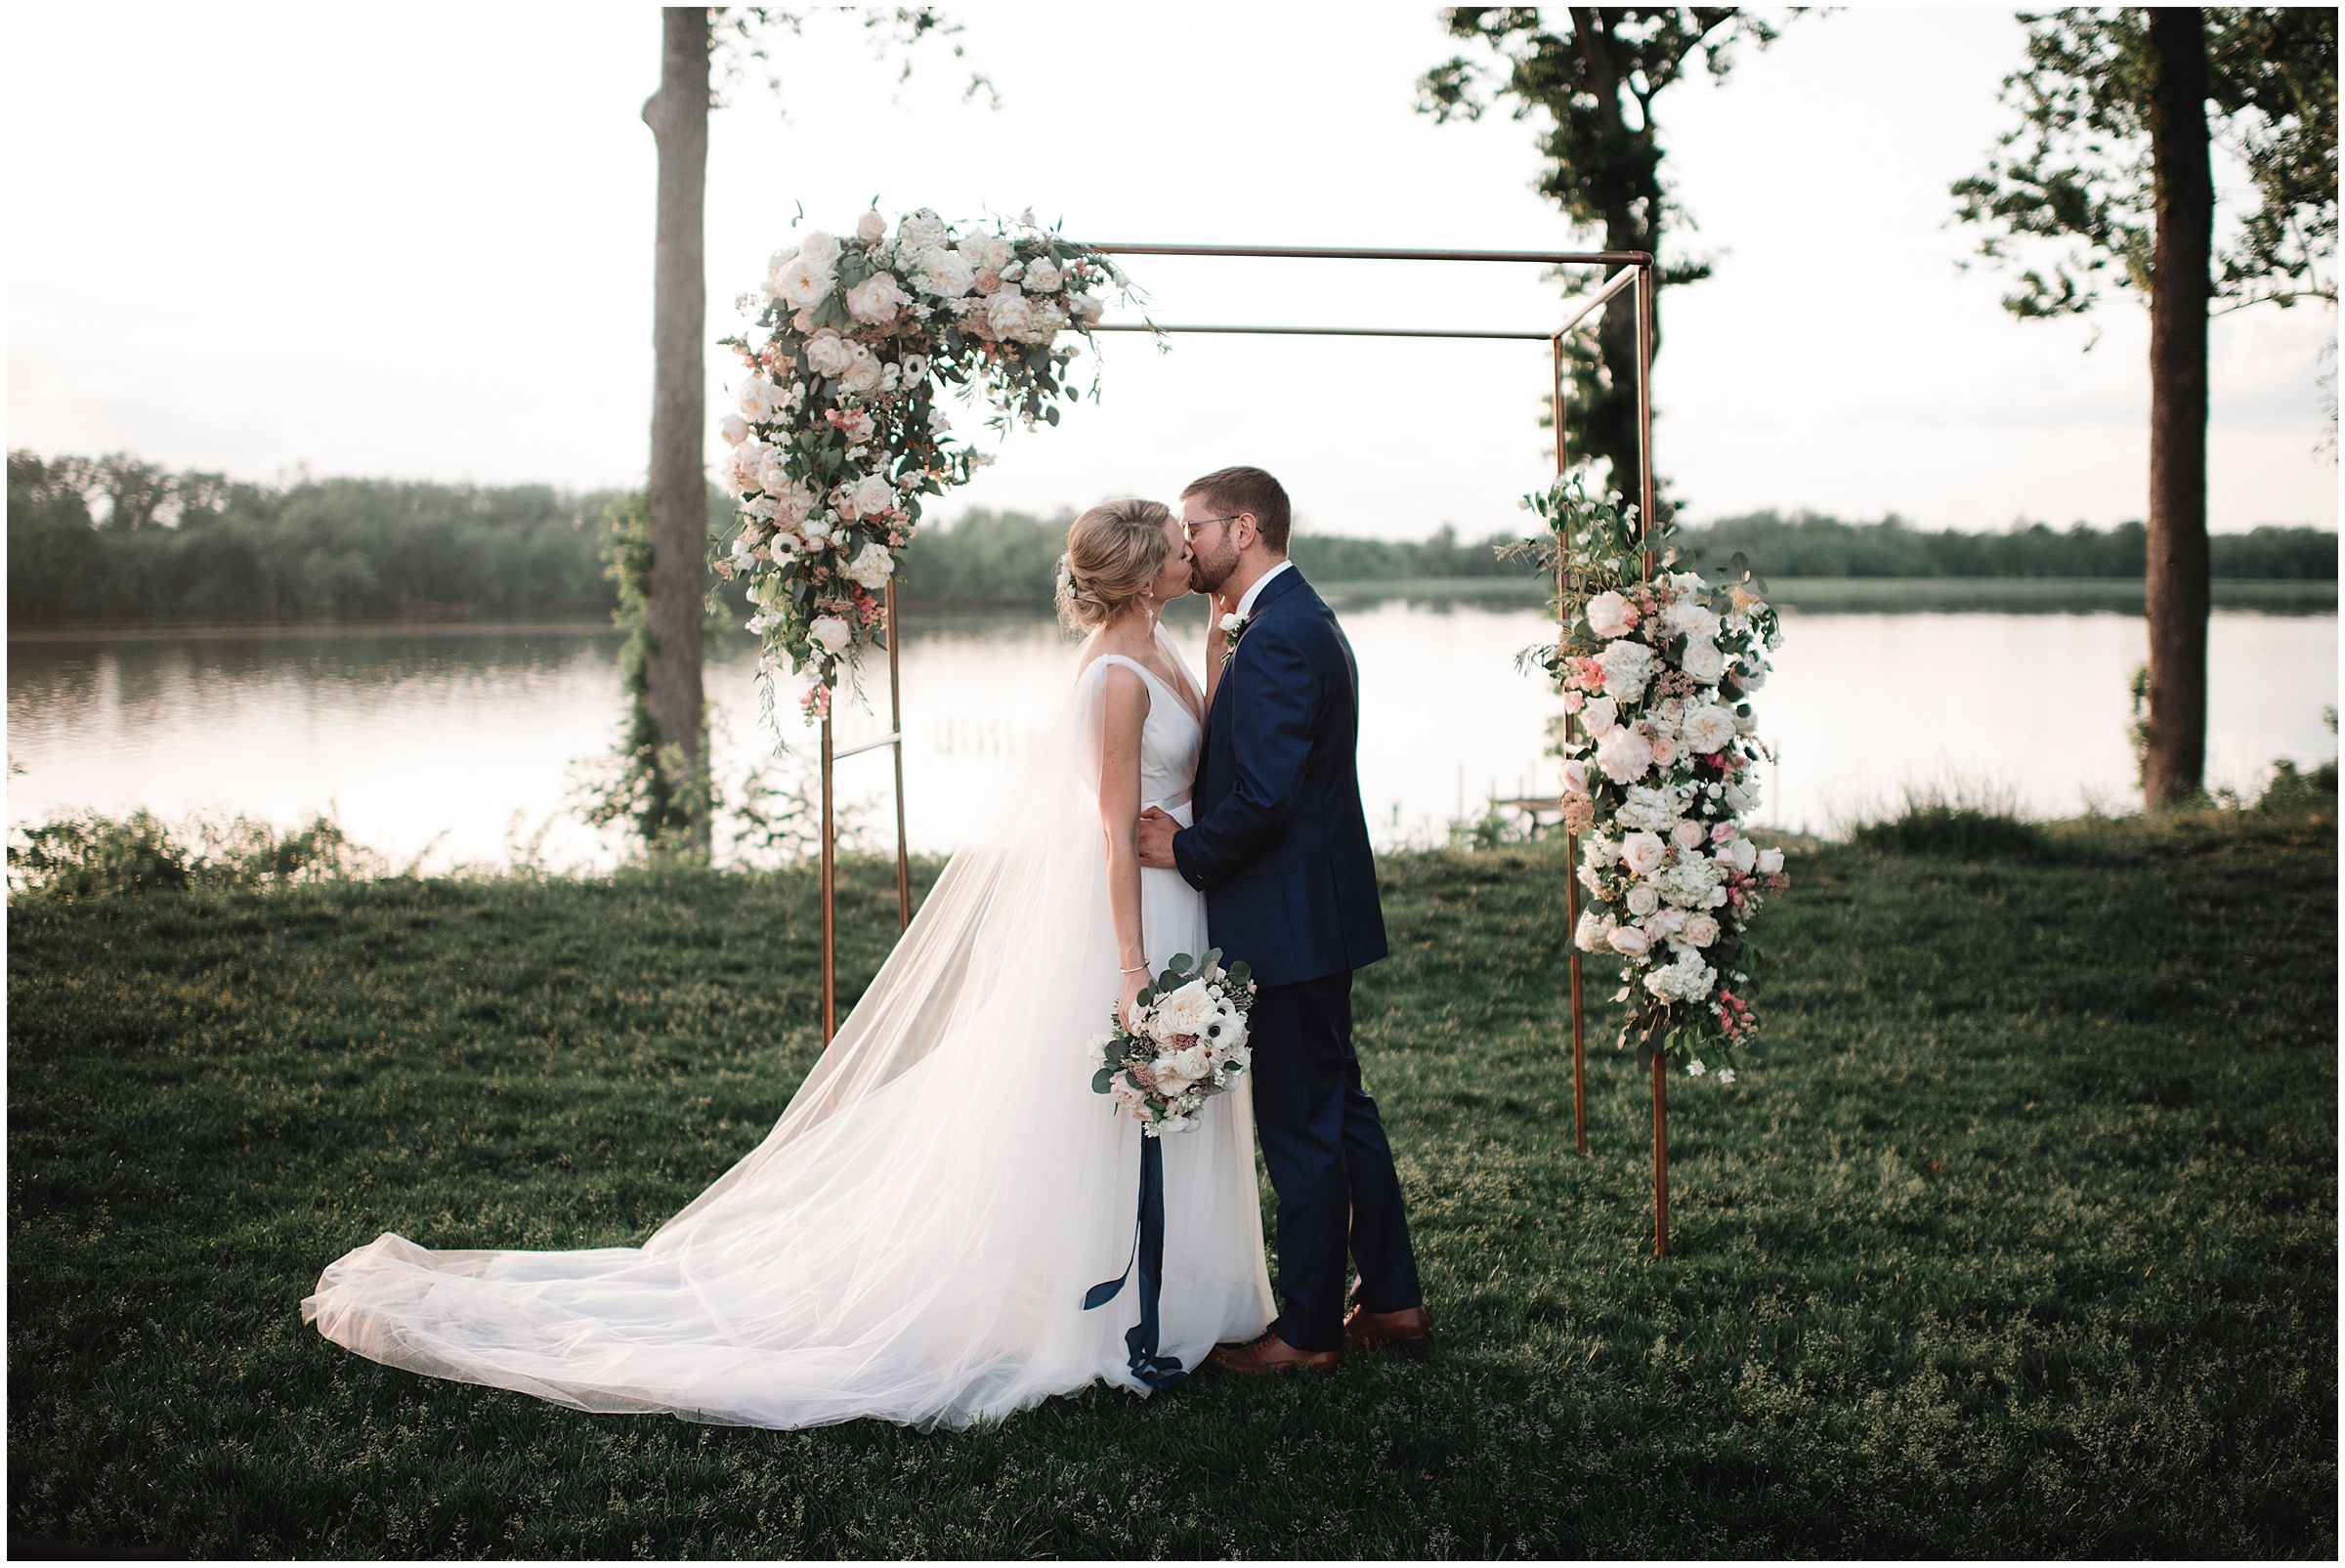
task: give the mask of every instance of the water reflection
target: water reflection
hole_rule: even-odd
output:
[[[280,823],[330,805],[359,840],[432,866],[497,858],[541,827],[553,862],[609,865],[623,848],[567,812],[575,764],[608,749],[618,734],[618,636],[606,626],[538,626],[121,637],[11,643],[8,691],[11,823],[38,820],[57,807],[240,810]],[[1761,817],[1787,826],[1818,827],[1909,783],[1950,779],[2000,784],[2031,811],[2056,814],[2130,798],[2127,678],[2145,649],[2141,619],[2120,614],[1793,613],[1761,715],[1784,755]],[[1554,703],[1539,682],[1514,674],[1514,654],[1550,634],[1536,608],[1387,600],[1342,609],[1362,668],[1364,801],[1381,843],[1423,841],[1489,795],[1554,790],[1555,764],[1541,755]],[[908,817],[918,847],[946,851],[981,830],[1069,657],[1070,644],[1035,614],[923,614],[912,618],[905,653]],[[2336,701],[2336,617],[2217,611],[2210,629],[2210,783],[2252,786],[2278,756],[2313,761],[2333,754],[2320,709]],[[746,637],[713,646],[707,667],[721,779],[771,747]],[[888,821],[885,752],[841,763],[841,795]],[[884,666],[878,666],[867,707],[841,710],[842,746],[885,730]],[[1205,657],[1202,615],[1176,611],[1174,629],[1195,664]],[[813,745],[783,693],[781,741],[801,760]]]

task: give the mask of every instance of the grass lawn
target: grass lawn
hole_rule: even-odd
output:
[[[2184,832],[2125,824],[2066,831],[2051,854],[1977,862],[1833,848],[1803,854],[1764,929],[1774,1055],[1733,1087],[1673,1081],[1675,1258],[1650,1257],[1646,1083],[1608,1044],[1592,1050],[1592,1158],[1573,1156],[1556,944],[1564,871],[1544,848],[1393,857],[1383,867],[1396,956],[1361,976],[1360,1050],[1395,1139],[1441,1348],[1426,1363],[1356,1357],[1335,1378],[1268,1385],[1204,1379],[1148,1402],[1100,1388],[982,1431],[922,1435],[873,1421],[793,1434],[593,1416],[379,1368],[320,1340],[296,1310],[326,1260],[389,1228],[433,1247],[576,1247],[635,1242],[757,1141],[814,1057],[814,884],[804,873],[359,884],[13,904],[9,927],[9,1515],[17,1533],[205,1556],[1504,1556],[1548,1554],[2334,1556],[2336,1531],[2335,814]],[[846,905],[849,975],[868,977],[894,923],[886,869],[856,865]]]

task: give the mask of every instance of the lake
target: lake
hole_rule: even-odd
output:
[[[282,825],[330,808],[357,841],[430,869],[505,859],[534,836],[550,865],[609,867],[624,852],[618,836],[589,829],[568,805],[578,765],[613,745],[618,732],[618,634],[592,625],[454,625],[19,635],[8,651],[9,823],[20,826],[64,807],[242,812]],[[1782,758],[1768,777],[1762,824],[1825,832],[1908,785],[1949,783],[2000,790],[2034,815],[2125,808],[2133,801],[2127,676],[2145,656],[2144,621],[2124,613],[1858,613],[1793,608],[1758,714]],[[1552,635],[1542,611],[1524,604],[1389,598],[1341,607],[1363,676],[1362,779],[1366,809],[1381,846],[1429,842],[1490,797],[1556,791],[1557,764],[1542,754],[1556,702],[1543,680],[1515,674],[1515,653]],[[908,822],[916,849],[947,852],[984,828],[1040,707],[1066,672],[1070,647],[1034,613],[945,614],[909,612],[904,657]],[[2337,702],[2337,615],[2217,609],[2211,624],[2209,784],[2253,789],[2280,757],[2311,763],[2335,755],[2321,710]],[[753,645],[743,635],[711,649],[708,675],[720,781],[734,780],[773,739],[760,718]],[[884,750],[839,762],[841,799],[862,807],[872,848],[893,831]],[[841,708],[841,746],[885,731],[885,664],[873,662],[876,712]],[[1182,606],[1171,616],[1194,659],[1203,659],[1202,617]],[[784,739],[801,760],[815,749],[784,693]]]

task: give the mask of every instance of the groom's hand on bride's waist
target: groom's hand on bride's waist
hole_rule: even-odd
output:
[[[1138,820],[1140,864],[1145,868],[1163,869],[1178,869],[1172,848],[1173,837],[1180,829],[1180,823],[1159,808],[1149,806]]]

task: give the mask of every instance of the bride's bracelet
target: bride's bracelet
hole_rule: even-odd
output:
[[[1123,966],[1121,972],[1125,973],[1137,972],[1147,972],[1149,966],[1145,963],[1137,965]]]

